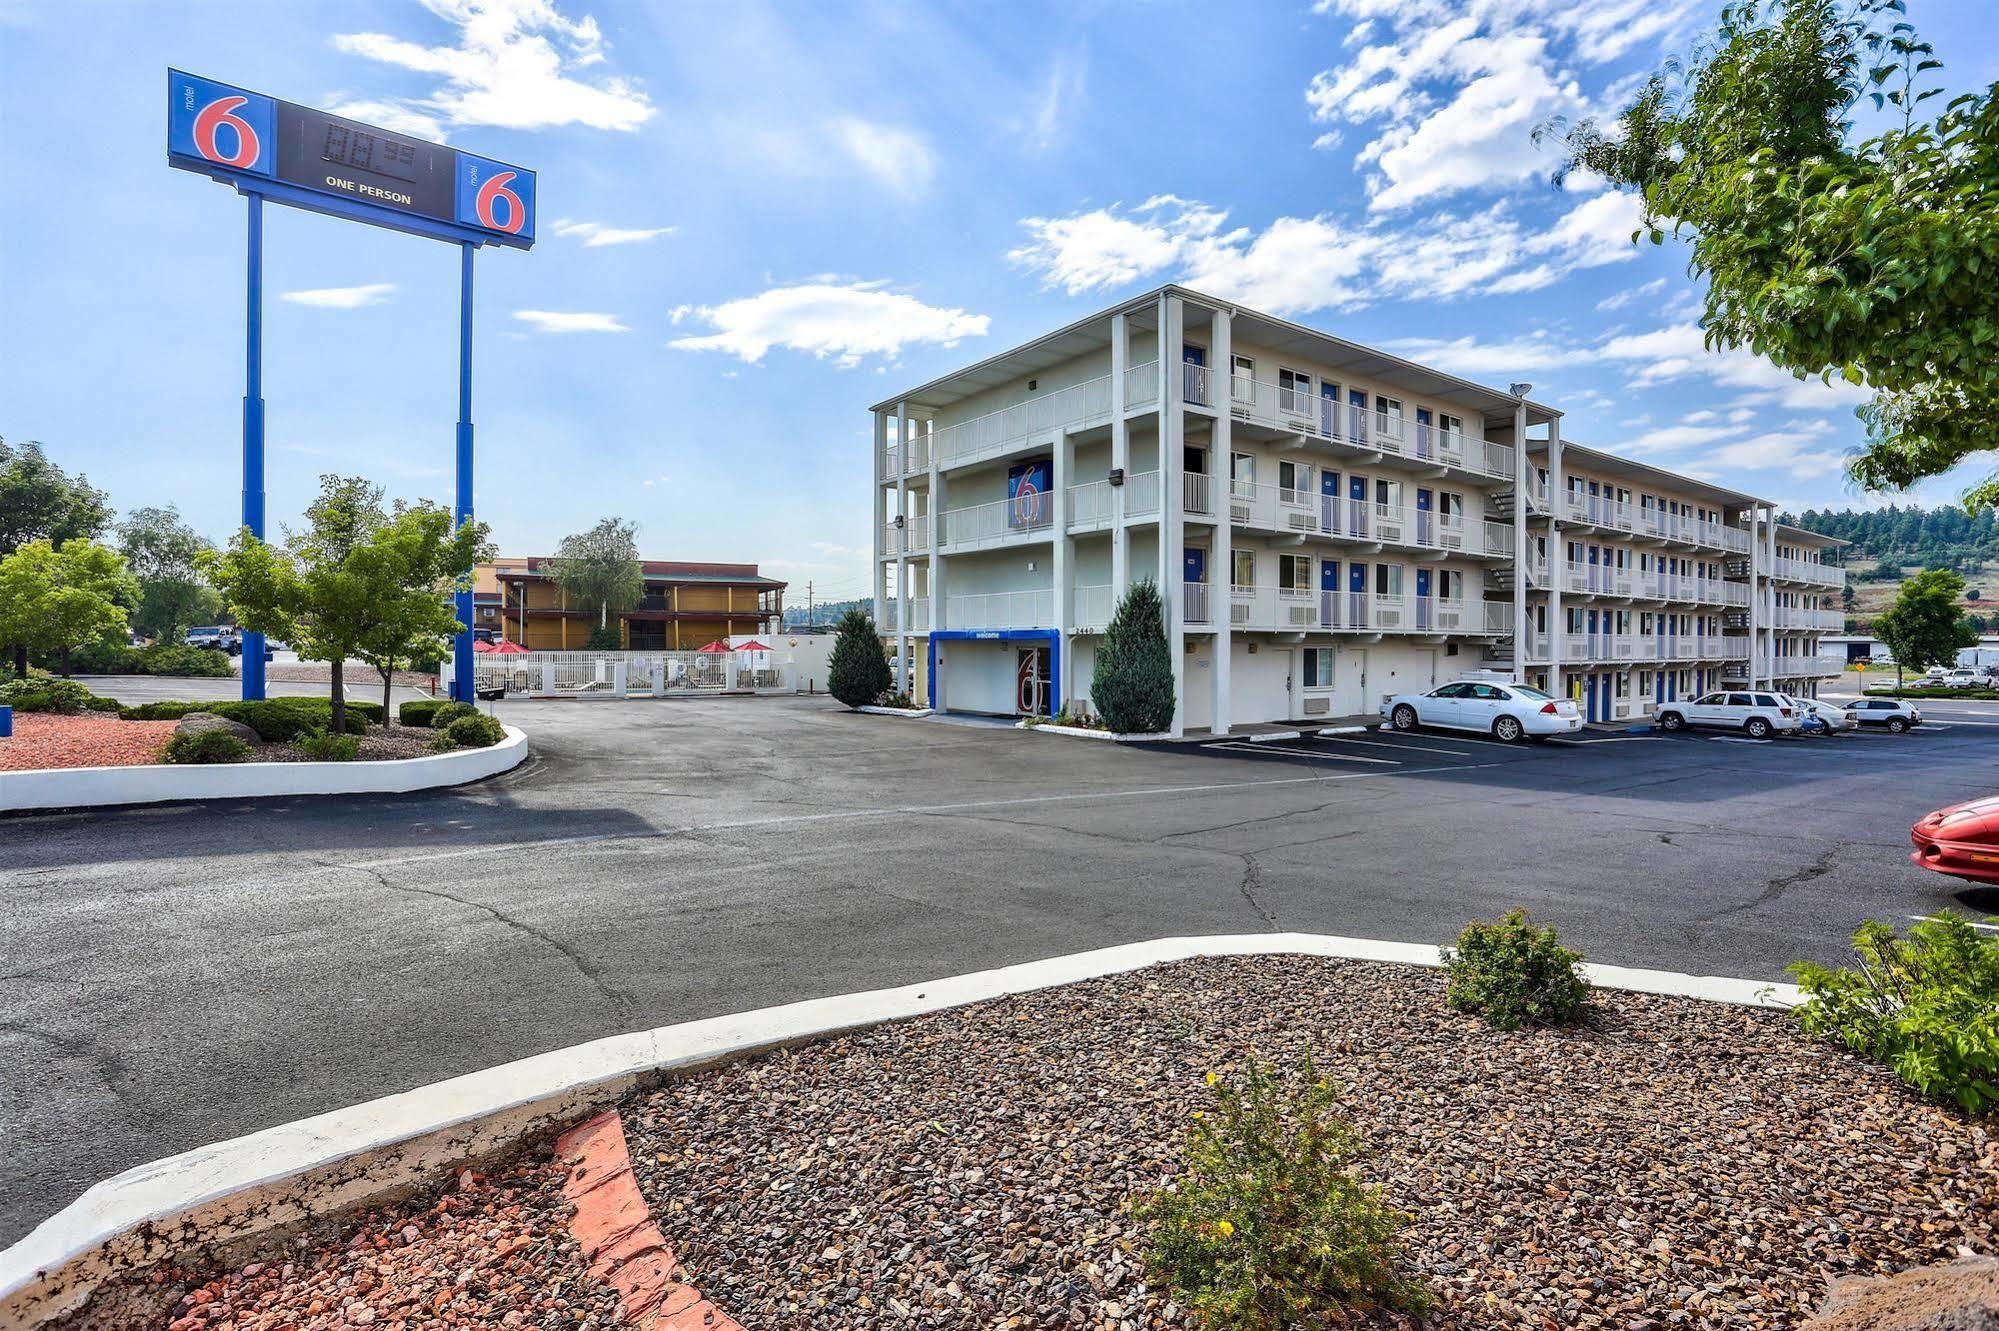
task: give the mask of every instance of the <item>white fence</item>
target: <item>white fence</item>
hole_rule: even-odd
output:
[[[657,697],[731,693],[792,693],[800,687],[798,655],[779,646],[763,651],[594,652],[568,651],[477,654],[474,665],[475,685],[480,690],[501,689],[508,693],[534,697],[583,698]],[[452,669],[447,662],[443,672],[448,679]]]

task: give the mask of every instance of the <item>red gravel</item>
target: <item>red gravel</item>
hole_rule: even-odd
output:
[[[147,765],[157,762],[177,723],[173,721],[123,721],[115,716],[92,714],[15,713],[13,738],[0,741],[0,771],[103,766]]]
[[[440,1331],[470,1328],[519,1328],[523,1331],[612,1331],[629,1326],[619,1312],[617,1291],[589,1275],[582,1254],[567,1229],[571,1210],[561,1191],[565,1170],[543,1158],[512,1167],[490,1178],[465,1171],[447,1192],[302,1235],[259,1261],[201,1283],[176,1271],[158,1271],[99,1294],[83,1323],[94,1331],[350,1331]]]

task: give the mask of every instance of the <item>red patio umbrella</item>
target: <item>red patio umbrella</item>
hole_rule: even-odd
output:
[[[697,650],[703,653],[722,653],[734,650],[725,641],[715,640]]]
[[[757,640],[752,640],[735,648],[736,651],[753,652],[764,652],[772,650]]]
[[[500,640],[488,649],[498,654],[529,654],[530,650],[523,645],[509,640]]]
[[[473,647],[475,654],[491,653],[499,650],[492,642],[481,639],[474,642]]]

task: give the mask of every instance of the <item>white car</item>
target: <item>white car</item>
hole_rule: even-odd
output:
[[[1941,682],[1944,687],[1953,688],[1980,688],[1986,686],[1986,682],[1979,671],[1967,668],[1958,668],[1950,671]]]
[[[1862,725],[1879,725],[1894,733],[1903,733],[1921,723],[1921,713],[1914,705],[1904,700],[1888,698],[1861,698],[1853,704],[1856,717]]]
[[[1467,681],[1460,680],[1425,693],[1392,696],[1383,703],[1380,713],[1396,731],[1409,731],[1423,725],[1482,732],[1508,743],[1580,730],[1583,722],[1574,701],[1556,698],[1530,686],[1507,682]]]
[[[1721,690],[1708,693],[1688,702],[1661,704],[1655,717],[1660,728],[1673,733],[1689,725],[1742,730],[1751,739],[1765,739],[1776,733],[1795,733],[1801,724],[1798,709],[1783,695],[1761,690]]]
[[[1818,729],[1820,722],[1827,733],[1857,730],[1860,724],[1857,712],[1851,705],[1841,706],[1825,700],[1782,695],[1797,708],[1802,729]]]

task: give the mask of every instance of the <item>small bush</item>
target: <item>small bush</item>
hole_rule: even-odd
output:
[[[412,727],[430,727],[435,713],[447,704],[442,699],[419,699],[405,702],[399,705],[396,716],[401,725]]]
[[[21,713],[44,712],[75,714],[89,707],[94,697],[84,685],[70,680],[40,675],[31,675],[23,679],[12,680],[0,686],[0,702]]]
[[[870,704],[894,686],[883,650],[882,642],[872,618],[866,611],[856,608],[843,614],[828,664],[828,691],[839,701],[851,709]]]
[[[117,714],[122,712],[122,705],[114,699],[93,695],[86,700],[84,704],[85,709],[93,712]]]
[[[455,721],[463,717],[481,715],[475,705],[457,701],[444,701],[434,709],[428,724],[434,729],[443,730]]]
[[[1174,707],[1173,656],[1165,635],[1165,608],[1158,588],[1149,577],[1133,584],[1123,597],[1096,651],[1090,699],[1108,729],[1121,734],[1155,733],[1166,730],[1172,722]]]
[[[1981,937],[1965,917],[1949,912],[1912,924],[1905,937],[1883,922],[1865,920],[1852,938],[1858,969],[1831,968],[1803,961],[1790,968],[1808,999],[1794,1012],[1805,1032],[1834,1039],[1889,1066],[1902,1081],[1928,1097],[1954,1102],[1968,1114],[1985,1114],[1999,1107],[1999,936]]]
[[[918,706],[911,698],[909,694],[891,689],[880,694],[875,701],[876,706],[909,710]]]
[[[169,739],[163,754],[163,761],[172,764],[208,764],[231,763],[242,759],[248,751],[248,746],[240,739],[226,731],[212,730],[194,733],[176,734]]]
[[[476,712],[468,716],[461,716],[449,723],[442,731],[440,748],[471,748],[488,747],[502,741],[505,737],[504,728],[496,719]]]
[[[214,711],[227,703],[178,700],[161,700],[120,708],[120,714],[123,719],[147,721],[164,720],[178,720],[191,713],[202,711]]]
[[[287,742],[302,734],[331,729],[331,700],[317,697],[281,697],[261,700],[211,701],[165,700],[120,709],[120,715],[127,720],[177,720],[193,712],[209,712],[251,726],[265,742]],[[350,734],[363,734],[370,723],[379,724],[384,714],[382,704],[348,700],[345,730]]]
[[[292,740],[292,747],[315,761],[350,762],[356,758],[360,743],[359,738],[351,734],[343,735],[330,734],[324,731],[314,731],[299,735]]]
[[[1336,1114],[1336,1094],[1306,1058],[1292,1087],[1285,1087],[1252,1058],[1239,1089],[1209,1074],[1217,1102],[1213,1116],[1197,1113],[1185,1146],[1186,1170],[1173,1186],[1139,1203],[1136,1215],[1149,1231],[1146,1256],[1150,1278],[1212,1331],[1274,1331],[1278,1328],[1344,1324],[1348,1313],[1364,1315],[1385,1307],[1420,1313],[1428,1305],[1427,1291],[1400,1272],[1397,1232],[1409,1219],[1388,1206],[1379,1189],[1360,1182],[1352,1171],[1362,1146],[1358,1134]]]
[[[184,644],[163,642],[144,647],[134,647],[121,643],[98,643],[77,648],[71,654],[69,668],[76,673],[91,675],[139,675],[193,677],[227,677],[234,674],[227,653],[190,647]]]
[[[1524,1024],[1555,1025],[1576,1023],[1586,1017],[1591,987],[1578,968],[1583,956],[1561,946],[1554,926],[1536,927],[1523,909],[1515,908],[1496,923],[1473,921],[1460,935],[1455,948],[1441,950],[1448,977],[1446,1000],[1452,1008],[1480,1014],[1491,1027],[1514,1031]]]
[[[1901,688],[1869,688],[1865,690],[1867,696],[1893,697],[1905,699],[1918,699],[1973,701],[1988,701],[1999,700],[1999,691],[1984,687],[1961,688],[1914,685]]]

